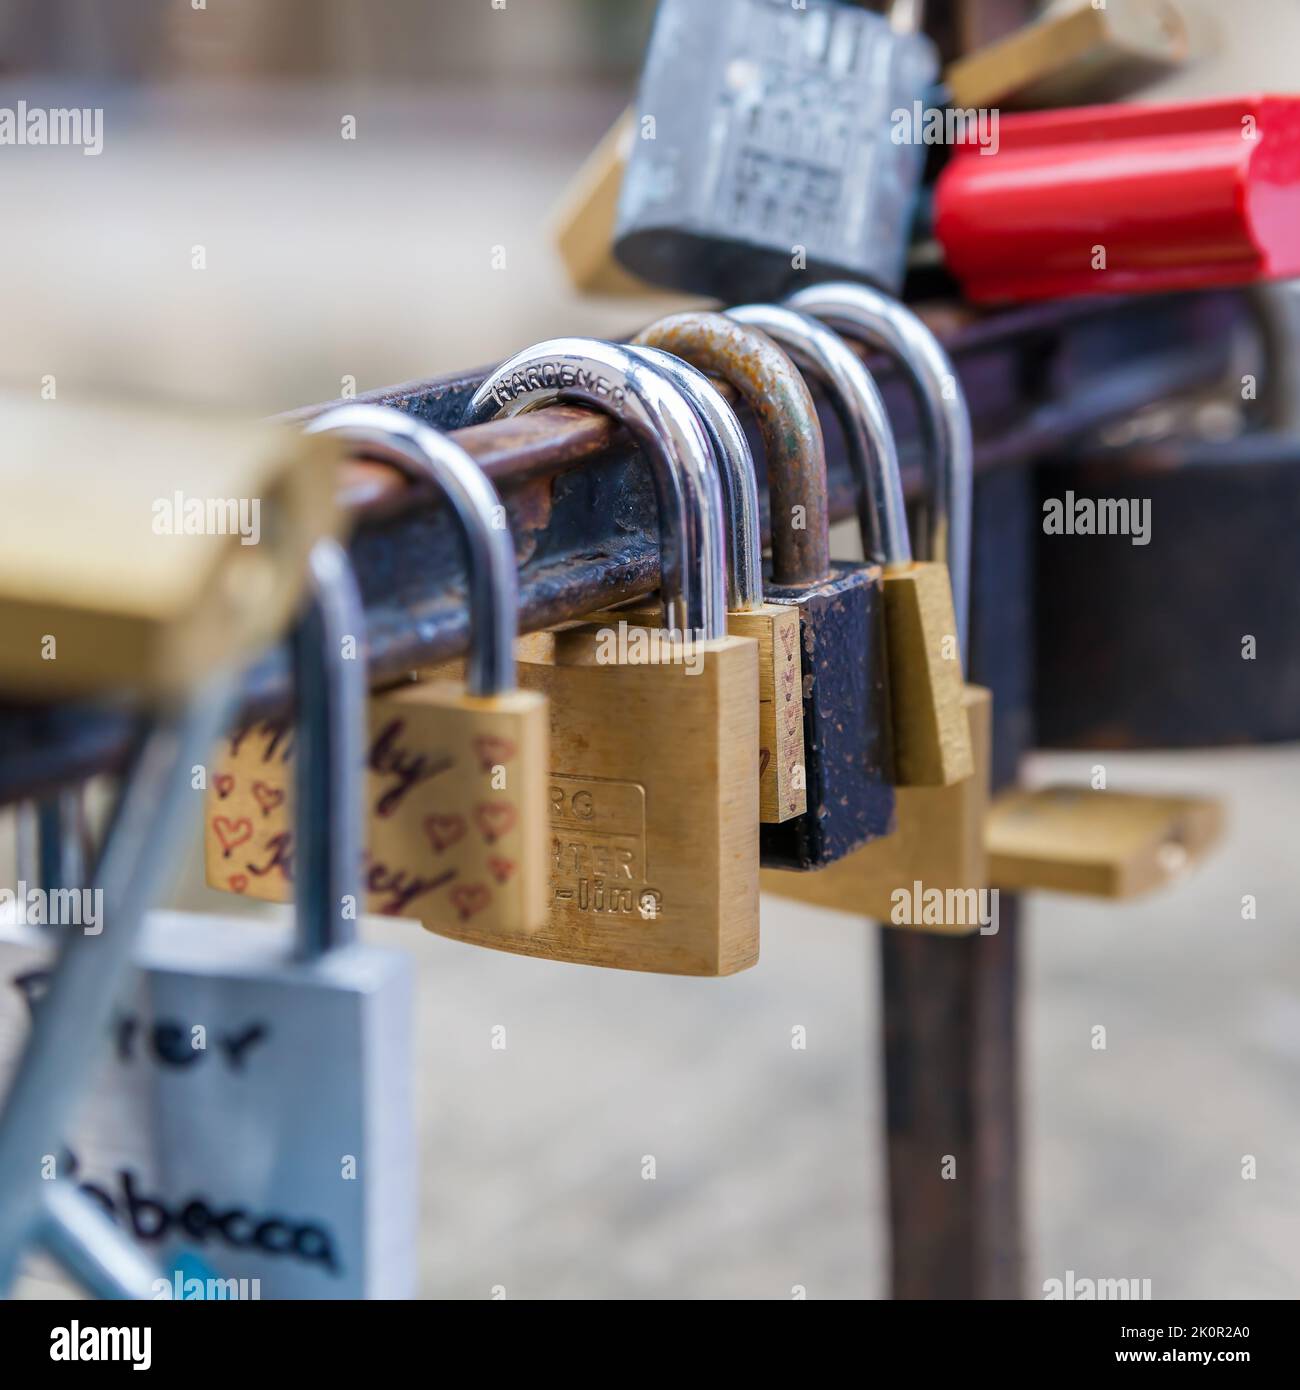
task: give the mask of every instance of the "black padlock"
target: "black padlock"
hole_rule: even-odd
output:
[[[763,436],[770,493],[772,563],[763,591],[766,601],[799,609],[807,811],[793,818],[760,826],[760,856],[764,866],[803,870],[822,868],[892,829],[894,802],[889,756],[880,569],[829,559],[826,463],[822,436],[813,401],[795,363],[764,334],[719,314],[674,315],[647,328],[636,340],[677,354],[703,371],[727,381],[749,402]],[[763,306],[778,329],[797,339],[808,356],[843,358],[845,344],[815,321],[788,309]]]

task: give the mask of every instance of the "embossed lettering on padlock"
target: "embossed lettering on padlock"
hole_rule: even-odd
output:
[[[667,375],[689,399],[708,437],[720,471],[728,528],[728,632],[752,638],[759,644],[759,743],[760,819],[765,823],[783,823],[805,812],[806,803],[798,616],[787,607],[765,602],[763,588],[760,515],[753,461],[747,441],[734,412],[705,375],[680,357],[640,343],[634,349]],[[658,627],[659,613],[654,610],[619,610],[617,616]]]
[[[467,688],[448,680],[426,680],[372,696],[368,711],[369,854],[365,874],[369,911],[411,917],[435,932],[474,921],[476,930],[530,931],[541,925],[547,910],[546,808],[548,724],[544,697],[515,688],[512,644],[517,628],[517,589],[513,544],[495,491],[475,462],[448,437],[389,407],[343,406],[313,421],[308,430],[332,436],[439,488],[446,497],[465,549],[469,579],[472,643]],[[224,749],[208,791],[206,843],[209,884],[273,901],[290,893],[294,859],[288,788],[292,732],[284,725],[259,725],[238,732]]]
[[[631,969],[698,975],[730,974],[755,963],[758,949],[758,714],[757,643],[727,634],[724,515],[720,484],[701,425],[686,398],[657,370],[622,347],[587,339],[555,339],[526,350],[500,366],[480,385],[467,412],[467,425],[565,400],[589,405],[619,418],[644,449],[655,483],[660,525],[663,626],[652,630],[606,613],[599,620],[565,627],[530,648],[520,667],[521,684],[550,696],[552,759],[551,789],[552,899],[548,923],[533,936],[497,936],[484,943],[540,956]]]
[[[263,1298],[410,1298],[415,1286],[414,1018],[409,958],[355,940],[361,889],[365,660],[344,657],[344,640],[352,636],[364,653],[364,613],[344,552],[333,541],[319,543],[310,556],[312,600],[293,637],[298,736],[295,801],[301,807],[294,924],[165,912],[150,914],[138,947],[139,983],[121,999],[104,1042],[102,1069],[58,1160],[60,1168],[171,1274],[182,1255],[198,1257],[220,1280],[254,1279]],[[18,1030],[43,991],[53,944],[30,932],[20,960],[6,950],[3,1018]]]
[[[938,53],[918,31],[920,0],[895,0],[891,21],[856,5],[810,0],[798,5],[776,0],[660,0],[634,109],[635,124],[615,222],[615,252],[624,267],[654,283],[724,298],[776,296],[807,280],[847,275],[870,280],[896,291],[901,285],[925,150],[917,114],[938,71]]]
[[[764,590],[768,603],[785,608],[798,621],[802,676],[798,713],[804,728],[805,814],[778,825],[764,824],[760,834],[761,860],[766,865],[803,869],[819,868],[891,828],[893,800],[889,774],[879,570],[830,560],[824,446],[813,402],[797,367],[767,334],[723,315],[687,313],[663,319],[641,334],[727,381],[744,396],[759,426],[765,449],[772,537],[771,573]],[[847,351],[833,333],[788,311],[772,311],[798,339],[830,343],[830,351]]]

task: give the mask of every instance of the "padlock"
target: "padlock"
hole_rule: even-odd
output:
[[[961,707],[972,755],[972,774],[950,785],[898,787],[896,831],[814,877],[769,872],[762,876],[765,891],[899,925],[958,934],[997,930],[995,899],[987,898],[988,877],[984,838],[991,777],[992,704],[989,690],[968,684],[961,689]],[[928,476],[933,485],[924,510],[924,555],[945,557],[953,575],[954,629],[960,638],[959,659],[966,651],[973,462],[969,420],[962,389],[938,341],[910,312],[886,299],[884,326],[869,315],[876,292],[864,293],[849,328],[865,337],[867,321],[874,323],[872,342],[895,353],[921,397],[929,445]],[[834,286],[850,302],[862,287]],[[837,325],[851,317],[841,302]]]
[[[336,525],[334,449],[327,441],[303,439],[297,431],[198,412],[42,401],[0,397],[0,416],[6,441],[0,479],[9,518],[57,518],[57,525],[10,524],[0,555],[0,687],[30,698],[78,697],[107,690],[174,697],[206,674],[251,657],[282,630],[294,607],[309,546]]]
[[[707,377],[681,357],[638,341],[633,350],[660,370],[687,397],[700,420],[719,468],[727,520],[727,624],[730,634],[753,638],[759,645],[759,745],[760,819],[764,824],[785,822],[804,813],[806,804],[798,615],[786,607],[764,601],[761,522],[753,461],[747,439],[733,411]],[[616,616],[658,627],[660,614],[654,609],[618,609]]]
[[[637,120],[618,206],[614,251],[624,267],[653,284],[725,298],[778,296],[803,280],[846,275],[865,278],[896,291],[901,287],[925,149],[916,118],[938,71],[937,51],[919,30],[921,0],[893,0],[890,18],[832,0],[811,0],[794,7],[785,0],[661,0],[647,52],[634,114]],[[898,139],[900,111],[909,119],[908,138]]]
[[[967,722],[963,712],[957,629],[947,569],[941,564],[912,560],[895,440],[881,396],[865,366],[842,341],[834,355],[797,310],[785,306],[745,305],[727,311],[731,317],[769,332],[791,355],[799,367],[823,382],[841,424],[855,477],[862,544],[868,559],[882,566],[885,649],[894,780],[897,786],[947,786],[970,775],[973,767]]]
[[[464,547],[469,580],[471,645],[466,688],[449,679],[425,680],[373,695],[369,703],[367,907],[373,913],[409,917],[438,932],[473,920],[478,931],[527,932],[543,925],[548,901],[546,849],[548,723],[545,699],[536,692],[516,689],[513,644],[517,629],[517,580],[513,545],[498,495],[478,465],[454,441],[403,412],[383,406],[349,405],[324,413],[306,426],[309,433],[336,437],[352,450],[394,465],[414,479],[432,482],[446,496]],[[289,820],[290,740],[284,724],[264,723],[237,731],[224,745],[209,784],[205,822],[205,857],[208,885],[273,901],[287,900],[292,888],[293,838]]]
[[[820,868],[891,828],[893,807],[884,683],[881,583],[878,569],[830,560],[825,455],[820,425],[806,384],[790,357],[767,335],[720,314],[688,313],[667,317],[643,332],[636,341],[652,341],[732,385],[747,401],[760,428],[765,448],[772,526],[772,566],[765,597],[796,615],[803,678],[797,705],[802,722],[807,811],[795,820],[762,826],[760,837],[762,864],[804,870]],[[812,321],[788,313],[787,333],[807,340],[803,351],[820,349],[832,358],[852,356],[834,334]]]
[[[1129,0],[1114,6],[1083,4],[1050,14],[953,61],[943,74],[953,108],[1058,108],[1116,100],[1165,75],[1188,58],[1190,45],[1186,16],[1175,0]]]
[[[521,684],[549,695],[551,715],[552,902],[549,921],[538,934],[480,939],[467,923],[461,938],[539,956],[630,969],[694,975],[726,975],[754,964],[758,951],[758,652],[754,639],[727,635],[724,518],[720,483],[702,427],[688,401],[659,371],[623,347],[594,340],[567,338],[544,342],[512,357],[487,376],[467,406],[466,425],[562,402],[585,404],[621,420],[646,451],[658,499],[664,628],[648,630],[615,617],[568,626],[552,634],[549,655],[520,663]]]
[[[1217,799],[1180,795],[1158,795],[1053,785],[1035,789],[1012,789],[995,799],[986,818],[985,835],[990,883],[1000,889],[1017,892],[1046,890],[1113,899],[1134,897],[1164,887],[1203,858],[1221,837],[1224,819],[1222,804]]]
[[[334,541],[323,541],[310,552],[311,602],[293,637],[300,754],[296,760],[295,804],[304,809],[297,860],[294,925],[161,912],[148,917],[138,951],[139,985],[120,1002],[104,1045],[104,1067],[57,1164],[129,1233],[173,1269],[181,1249],[195,1253],[223,1280],[249,1280],[250,1297],[299,1298],[410,1297],[414,1292],[417,1183],[413,1095],[414,1030],[410,963],[403,954],[355,940],[360,893],[365,616],[346,556]],[[40,997],[51,952],[47,936],[28,930],[26,963],[6,952],[6,976],[1,985],[8,1052]],[[357,641],[357,656],[344,654],[349,638]]]
[[[1300,274],[1300,192],[1295,153],[1300,137],[1300,97],[1262,94],[1159,105],[1127,104],[1008,115],[1000,120],[996,153],[968,141],[957,144],[934,189],[934,228],[950,273],[960,282],[965,298],[976,303],[1025,302],[1089,295],[1174,292],[1293,278]]]

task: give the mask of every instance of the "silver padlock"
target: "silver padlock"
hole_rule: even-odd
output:
[[[114,1015],[105,1044],[104,1069],[67,1141],[73,1180],[171,1271],[182,1255],[195,1254],[222,1280],[249,1281],[227,1295],[272,1298],[382,1298],[411,1296],[415,1286],[416,1179],[413,1092],[413,1003],[407,957],[356,941],[362,855],[362,777],[366,682],[363,656],[346,657],[343,645],[364,654],[364,612],[346,554],[327,540],[311,552],[311,604],[293,636],[298,726],[296,805],[303,808],[295,857],[298,894],[293,924],[156,912],[147,919],[137,955],[141,980]],[[39,997],[51,943],[29,933],[27,963],[6,952],[0,990],[8,1053],[15,1043],[14,1010],[24,1013]]]
[[[646,57],[634,113],[636,121],[615,227],[615,253],[623,266],[652,283],[726,299],[775,297],[802,283],[832,277],[860,277],[896,291],[901,287],[924,156],[916,115],[939,72],[937,50],[920,31],[921,0],[894,0],[887,17],[838,0],[708,0],[661,0]]]

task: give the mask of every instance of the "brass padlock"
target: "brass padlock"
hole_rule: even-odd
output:
[[[0,422],[6,442],[0,478],[10,523],[0,554],[0,688],[34,698],[79,697],[109,689],[175,696],[228,663],[246,661],[277,635],[300,595],[310,546],[336,527],[334,447],[286,428],[189,410],[38,402],[0,398]],[[57,525],[13,525],[21,517],[57,517]]]
[[[967,723],[963,713],[957,628],[948,573],[944,564],[912,560],[896,445],[882,398],[866,368],[848,351],[833,363],[809,352],[807,335],[785,317],[797,311],[784,306],[745,305],[727,311],[731,317],[769,332],[794,358],[796,364],[821,382],[841,423],[856,483],[860,530],[865,554],[883,567],[884,618],[894,777],[897,786],[941,786],[968,778],[973,766]]]
[[[758,490],[749,446],[735,413],[703,373],[677,355],[638,342],[633,349],[661,370],[686,395],[701,422],[719,468],[727,520],[728,559],[727,572],[728,632],[756,640],[759,654],[759,745],[760,821],[779,824],[803,814],[807,805],[805,776],[798,613],[789,607],[764,601]],[[658,626],[658,611],[620,610],[618,616]]]
[[[764,595],[797,615],[802,669],[801,711],[807,808],[803,816],[760,828],[760,859],[764,866],[816,870],[892,829],[894,800],[889,754],[880,568],[831,560],[824,444],[815,405],[799,368],[768,333],[724,315],[694,312],[665,317],[642,334],[730,383],[748,402],[763,438],[771,520],[772,560]],[[857,360],[838,335],[806,316],[770,305],[769,322],[803,358],[823,362],[830,372],[836,359]]]
[[[552,744],[551,825],[553,844],[551,912],[547,924],[536,935],[498,936],[484,943],[538,956],[620,968],[695,975],[725,975],[755,964],[758,952],[758,652],[754,639],[727,635],[724,516],[720,485],[702,428],[688,401],[659,371],[624,348],[594,339],[549,340],[516,355],[492,372],[473,395],[464,423],[473,424],[559,402],[581,403],[616,417],[642,445],[653,473],[658,497],[664,629],[645,629],[609,613],[603,621],[565,626],[520,666],[521,683],[550,696]]]
[[[991,775],[992,707],[990,692],[980,686],[964,685],[961,706],[972,751],[973,775],[949,786],[897,788],[895,832],[815,876],[764,873],[764,890],[897,925],[962,934],[996,927],[995,914],[981,895],[989,883],[984,839]],[[953,618],[964,656],[968,619],[972,455],[968,414],[960,384],[938,342],[918,320],[890,345],[903,353],[901,364],[924,395],[930,418],[930,477],[936,484],[924,509],[926,554],[948,557],[956,605]]]
[[[466,686],[449,680],[426,680],[372,695],[368,705],[367,795],[369,851],[364,875],[369,912],[413,918],[432,931],[456,937],[529,932],[544,923],[547,905],[546,831],[548,724],[545,697],[516,687],[513,643],[517,629],[517,582],[513,544],[496,491],[473,459],[453,441],[404,412],[383,406],[351,405],[330,411],[309,423],[307,432],[337,438],[351,450],[395,465],[410,477],[435,483],[448,501],[467,554],[471,640]],[[204,835],[209,885],[279,902],[292,895],[291,736],[285,725],[262,724],[237,732],[223,750],[209,788]]]
[[[1213,798],[1097,790],[1087,787],[1053,786],[1030,790],[1012,789],[995,799],[984,826],[991,884],[1007,891],[1045,890],[1116,899],[1138,896],[1166,886],[1203,858],[1221,837],[1224,818],[1222,805]]]

